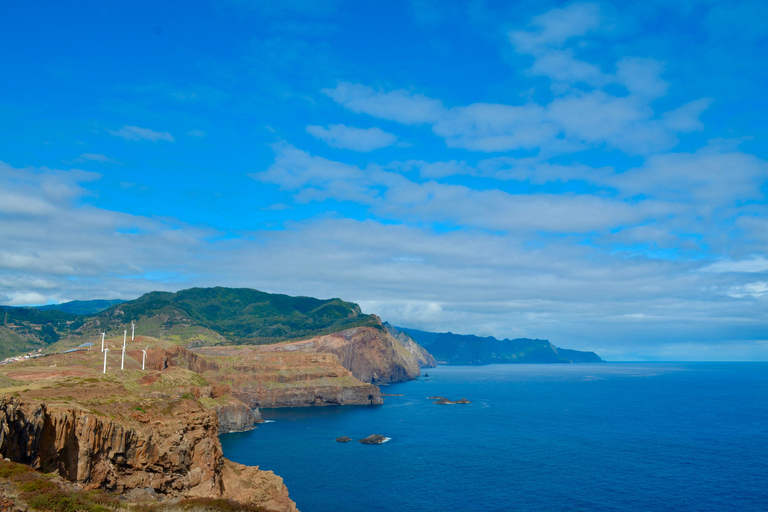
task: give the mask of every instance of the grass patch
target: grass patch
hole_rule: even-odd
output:
[[[176,504],[155,504],[139,506],[134,509],[134,512],[268,512],[265,508],[258,506],[239,503],[231,500],[210,498],[196,498],[182,500]]]
[[[70,490],[62,487],[51,479],[52,475],[45,475],[38,473],[28,466],[17,463],[2,461],[0,465],[0,477],[7,478],[15,483],[20,497],[32,509],[43,511],[68,512],[109,512],[118,507],[119,501],[115,498],[101,491],[90,491]]]
[[[5,478],[12,478],[18,475],[28,473],[32,473],[34,470],[30,467],[23,464],[15,463],[14,462],[0,461],[0,477]]]
[[[70,491],[56,487],[55,489],[47,489],[43,491],[34,493],[22,492],[21,498],[25,500],[30,507],[39,510],[61,512],[108,512],[118,506],[118,501],[112,497],[100,492]]]

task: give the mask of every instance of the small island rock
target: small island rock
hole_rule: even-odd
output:
[[[388,439],[384,436],[375,434],[367,437],[363,439],[360,439],[359,442],[365,444],[380,444],[387,440]]]
[[[351,438],[347,436],[340,436],[342,437],[337,437],[335,440],[338,442],[343,443],[350,442],[351,440]]]
[[[451,404],[467,404],[472,403],[465,398],[460,399],[456,401],[448,400],[450,399],[440,396],[433,396],[427,398],[437,400],[433,403],[440,405]]]

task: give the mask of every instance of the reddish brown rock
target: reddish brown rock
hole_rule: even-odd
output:
[[[14,461],[26,463],[44,472],[57,472],[63,477],[88,489],[100,488],[122,493],[136,489],[150,489],[164,497],[221,497],[259,505],[276,512],[291,512],[296,510],[281,479],[272,473],[234,464],[224,458],[218,438],[219,425],[216,413],[193,400],[177,400],[157,401],[145,412],[117,417],[107,417],[97,411],[77,406],[48,405],[32,401],[23,401],[16,397],[0,396],[0,454]]]

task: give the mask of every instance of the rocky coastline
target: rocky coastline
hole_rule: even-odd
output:
[[[421,370],[413,356],[384,329],[373,327],[358,327],[302,341],[261,346],[223,346],[188,349],[165,340],[143,337],[136,341],[150,346],[144,359],[142,350],[127,350],[124,372],[111,360],[104,374],[102,367],[104,358],[100,352],[85,350],[43,357],[0,367],[3,388],[0,392],[0,455],[45,473],[55,473],[78,489],[105,491],[137,501],[200,498],[223,499],[276,512],[297,511],[280,476],[224,459],[218,434],[247,430],[262,422],[259,407],[298,407],[384,403],[377,384],[415,379]]]
[[[191,399],[158,400],[150,404],[143,402],[147,410],[130,409],[133,403],[122,403],[123,414],[106,416],[98,410],[89,410],[79,405],[50,404],[6,395],[0,398],[0,455],[13,461],[27,464],[44,473],[56,473],[85,490],[100,489],[120,494],[130,493],[134,499],[181,498],[200,497],[221,498],[258,506],[274,512],[293,512],[297,510],[281,478],[271,472],[241,465],[224,458],[218,438],[219,427],[217,414]]]

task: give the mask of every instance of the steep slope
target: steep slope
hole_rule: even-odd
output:
[[[212,384],[209,396],[230,395],[251,408],[266,407],[296,407],[330,405],[366,405],[382,403],[380,391],[376,386],[360,381],[341,365],[337,356],[329,353],[303,352],[298,351],[280,352],[269,351],[265,346],[230,346],[224,347],[203,347],[191,351],[178,347],[162,350],[151,350],[148,354],[147,367],[164,373],[169,366],[190,369]],[[229,412],[218,407],[219,419],[228,418]]]
[[[272,473],[234,463],[224,459],[218,437],[220,424],[211,384],[190,369],[169,366],[162,371],[142,370],[134,350],[127,353],[124,370],[120,372],[120,357],[110,358],[106,374],[102,373],[103,354],[94,350],[51,356],[0,366],[3,387],[0,399],[0,454],[14,461],[28,464],[44,472],[55,472],[84,489],[101,489],[121,494],[130,493],[131,500],[200,497],[233,499],[277,512],[290,512],[296,510],[281,479]]]
[[[373,327],[358,327],[326,335],[318,336],[305,341],[289,342],[261,347],[262,352],[281,353],[304,352],[335,354],[345,369],[349,370],[358,380],[375,384],[404,381],[414,379],[420,375],[418,363],[412,354],[388,333],[376,316],[377,324]]]
[[[480,337],[472,335],[461,335],[450,333],[434,333],[406,328],[398,327],[424,346],[435,358],[438,362],[449,364],[531,363],[575,363],[602,362],[601,358],[593,352],[588,352],[558,348],[546,340],[521,338],[500,340],[493,337]]]
[[[387,322],[383,322],[383,326],[388,330],[389,334],[404,346],[408,352],[412,354],[416,360],[420,368],[431,368],[436,367],[436,362],[433,356],[423,347],[413,340],[413,338],[406,333],[399,330]]]

